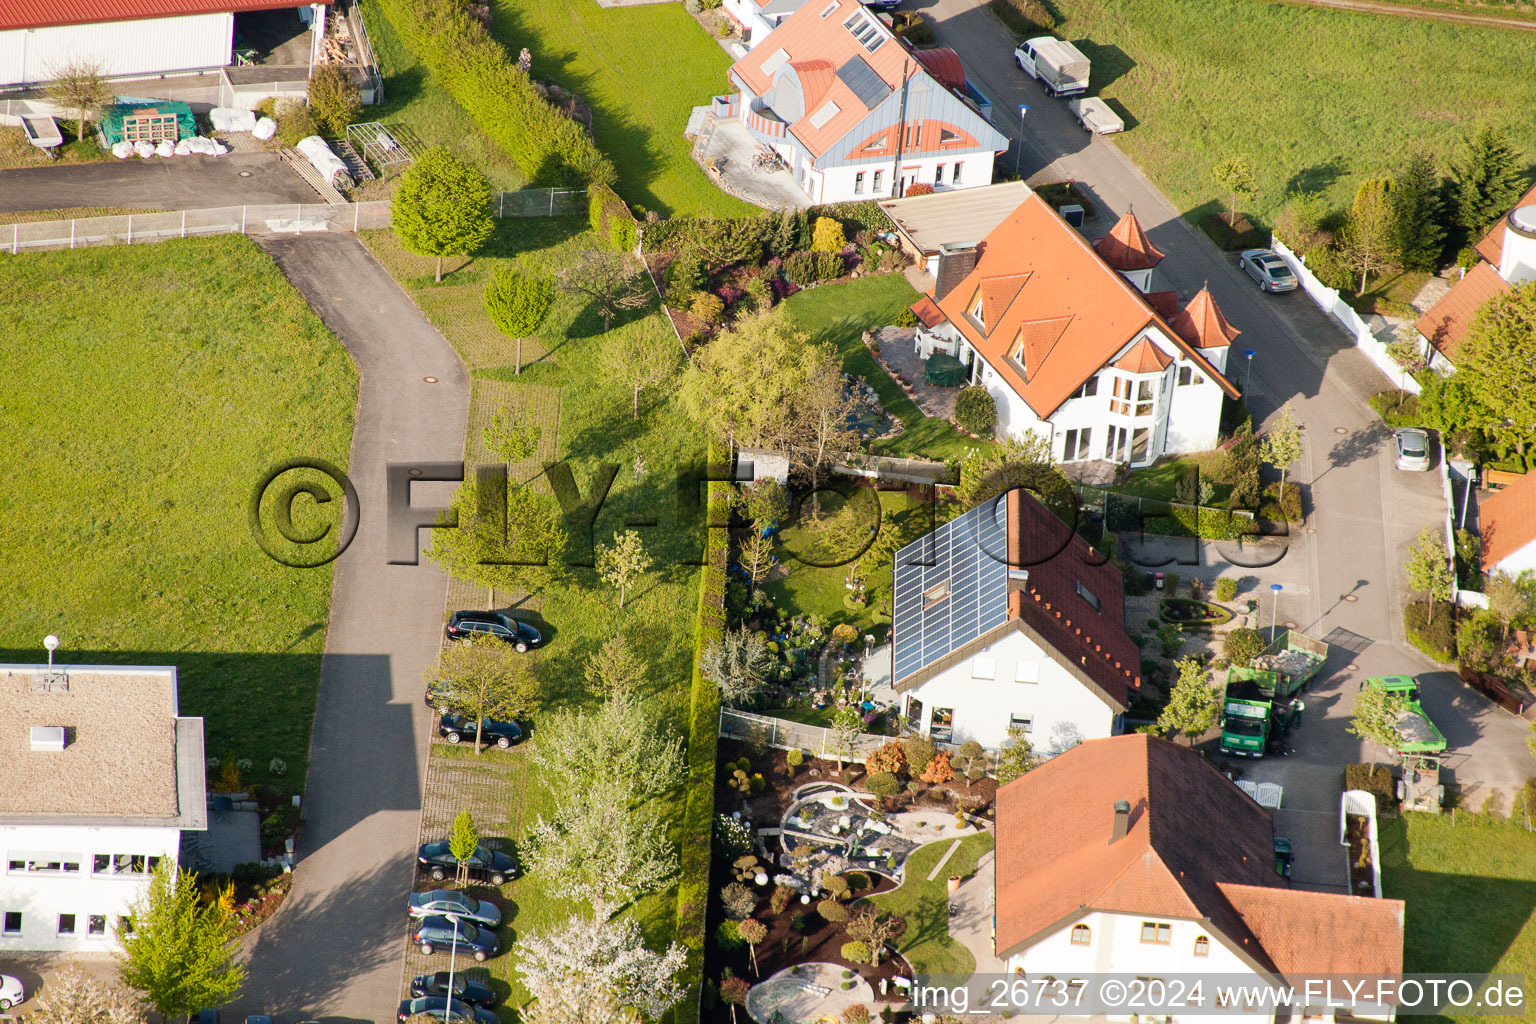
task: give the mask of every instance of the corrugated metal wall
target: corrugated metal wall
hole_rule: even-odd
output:
[[[113,77],[220,67],[230,63],[234,16],[228,12],[168,18],[53,27],[0,32],[0,87],[47,81],[52,70],[67,60],[82,59],[102,62],[106,74]]]

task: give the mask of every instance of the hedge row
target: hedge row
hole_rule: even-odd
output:
[[[589,220],[592,230],[613,248],[625,252],[633,252],[638,243],[637,222],[631,210],[609,185],[598,183],[589,187]]]
[[[1198,537],[1209,540],[1233,540],[1259,531],[1253,519],[1220,508],[1191,506],[1103,491],[1105,501],[1106,525],[1109,530],[1117,532],[1141,532],[1164,536],[1185,537]]]
[[[388,19],[414,54],[495,143],[506,151],[535,186],[607,184],[616,180],[613,166],[580,124],[562,114],[538,93],[528,75],[516,67],[501,44],[459,4],[444,4],[428,0],[380,0]]]
[[[701,582],[691,694],[690,732],[688,746],[688,775],[676,927],[677,938],[690,953],[685,975],[685,997],[674,1013],[675,1024],[698,1024],[706,934],[706,914],[710,890],[711,846],[720,702],[717,688],[702,677],[698,665],[706,645],[722,638],[725,630],[725,601],[729,542],[725,529],[706,528],[705,564]],[[706,526],[728,522],[730,486],[725,480],[708,482]],[[725,450],[712,446],[709,455],[712,464],[727,458]]]

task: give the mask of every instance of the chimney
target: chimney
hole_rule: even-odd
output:
[[[1129,802],[1125,800],[1118,800],[1114,805],[1114,818],[1111,838],[1110,842],[1112,843],[1125,837],[1128,834],[1130,806]]]
[[[933,296],[935,301],[940,301],[962,281],[976,266],[979,256],[979,251],[974,243],[960,243],[951,245],[940,245],[937,270]]]

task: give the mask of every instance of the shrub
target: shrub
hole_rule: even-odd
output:
[[[798,912],[792,915],[790,923],[791,929],[797,932],[803,932],[808,929],[809,925],[806,914],[802,912]]]
[[[803,763],[804,759],[804,752],[799,748],[795,748],[788,751],[785,756],[787,764],[793,767],[797,767]]]
[[[901,784],[895,775],[889,772],[877,772],[868,776],[866,783],[869,792],[879,797],[895,797],[901,790]]]
[[[901,772],[906,763],[902,743],[892,739],[869,753],[866,760],[866,767],[871,774],[889,773],[894,775]]]
[[[275,757],[270,760],[268,768],[270,775],[277,777],[285,775],[288,770],[287,762],[280,758]]]
[[[863,891],[873,887],[873,881],[869,874],[863,871],[856,870],[848,872],[845,876],[852,891],[857,892]]]
[[[766,311],[772,307],[774,300],[774,294],[772,286],[766,278],[760,277],[755,277],[748,280],[744,286],[745,293],[755,309],[759,311]]]
[[[807,252],[795,252],[784,258],[781,267],[781,272],[785,279],[799,285],[814,283],[818,278],[818,261],[814,254]]]
[[[1463,270],[1470,270],[1476,267],[1480,260],[1480,258],[1475,248],[1468,246],[1459,250],[1456,259],[1456,266]]]
[[[919,735],[914,734],[903,738],[900,742],[906,760],[908,774],[914,778],[920,777],[934,758],[938,750],[932,741]]]
[[[539,94],[529,76],[514,65],[503,46],[460,4],[442,4],[433,0],[382,0],[383,11],[410,51],[421,60],[435,82],[453,96],[493,141],[508,153],[535,186],[606,183],[614,181],[614,168],[580,124],[563,114]]]
[[[302,139],[319,133],[320,128],[308,106],[297,100],[289,100],[278,105],[278,124],[277,137],[284,146],[293,147]]]
[[[950,781],[954,776],[954,772],[950,762],[950,754],[946,751],[938,751],[929,762],[921,774],[921,780],[933,784],[940,784]]]
[[[665,276],[669,292],[681,295],[707,288],[708,276],[702,261],[694,257],[678,256],[669,266]]]
[[[751,827],[744,822],[725,814],[716,815],[713,835],[715,852],[723,859],[732,861],[751,852],[752,846]]]
[[[758,905],[758,898],[751,889],[739,882],[731,882],[721,890],[721,903],[727,915],[736,920],[742,920],[752,915]]]
[[[847,243],[844,228],[841,222],[831,217],[822,216],[815,219],[812,240],[811,251],[818,253],[841,253]]]
[[[1426,654],[1438,661],[1449,662],[1454,659],[1454,631],[1453,610],[1448,602],[1435,602],[1433,614],[1428,616],[1424,602],[1420,600],[1409,603],[1404,610],[1404,625],[1408,640]]]
[[[1280,494],[1280,482],[1267,484],[1264,490],[1263,512],[1271,518],[1283,520],[1290,523],[1301,523],[1304,517],[1300,490],[1297,484],[1288,481],[1284,485],[1284,495]]]
[[[1361,790],[1374,794],[1378,813],[1386,813],[1396,808],[1396,787],[1393,773],[1384,765],[1350,764],[1345,766],[1344,775],[1344,789],[1349,790]]]
[[[865,1005],[856,1003],[845,1008],[842,1013],[843,1024],[869,1024],[872,1016],[870,1010]]]
[[[841,276],[844,271],[845,267],[842,255],[836,252],[815,254],[815,271],[817,280],[830,280]]]
[[[638,243],[637,222],[632,212],[612,188],[605,184],[595,184],[589,188],[588,205],[589,224],[595,233],[617,251],[633,252]]]
[[[957,395],[954,414],[956,422],[960,427],[970,433],[986,438],[991,438],[996,422],[996,407],[994,399],[983,385],[971,385],[960,389]]]
[[[716,294],[707,291],[696,293],[690,306],[690,312],[694,317],[712,325],[717,325],[723,318],[725,310],[724,301]]]
[[[786,885],[776,885],[769,898],[769,911],[775,915],[782,914],[796,894],[795,890]]]
[[[1503,646],[1499,620],[1488,611],[1478,610],[1463,619],[1456,631],[1456,651],[1459,664],[1481,672],[1491,672]]]
[[[834,899],[840,901],[847,899],[851,892],[851,888],[848,882],[843,876],[833,873],[822,875],[821,884],[822,888]]]
[[[894,326],[904,328],[915,328],[919,322],[915,314],[910,307],[904,307],[896,316],[894,322]]]
[[[1041,0],[995,0],[989,5],[998,16],[1012,31],[1028,36],[1055,30],[1057,26],[1057,20]]]
[[[838,924],[846,922],[850,916],[847,908],[834,899],[828,898],[820,901],[816,904],[817,913],[829,923]]]
[[[344,136],[347,126],[356,122],[362,111],[360,91],[347,70],[338,64],[324,64],[316,68],[310,79],[308,89],[311,110],[315,120],[333,137]]]
[[[1243,627],[1228,631],[1222,638],[1222,653],[1229,663],[1236,665],[1246,664],[1262,653],[1266,645],[1263,634],[1257,629]]]
[[[1237,580],[1231,577],[1224,576],[1217,579],[1215,583],[1215,596],[1218,601],[1229,602],[1235,597],[1238,585]]]
[[[745,943],[739,933],[739,921],[731,919],[725,919],[719,925],[715,933],[715,941],[717,946],[724,951],[729,952],[741,948]]]
[[[872,951],[867,943],[856,940],[843,944],[840,950],[840,954],[843,959],[857,963],[868,963],[872,957]]]
[[[701,9],[706,11],[715,10],[721,7],[722,0],[700,0],[700,5]]]
[[[1395,389],[1389,389],[1373,394],[1369,400],[1370,407],[1390,426],[1395,427],[1417,426],[1420,422],[1419,405],[1418,397],[1406,391]]]

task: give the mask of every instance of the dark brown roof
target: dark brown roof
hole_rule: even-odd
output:
[[[909,307],[920,323],[927,327],[932,328],[943,322],[944,318],[943,314],[928,296],[924,295]]]
[[[1170,321],[1178,315],[1180,311],[1177,292],[1172,290],[1167,290],[1146,293],[1144,297],[1149,306],[1162,318],[1166,321]]]
[[[935,286],[931,296],[935,302],[941,301],[974,270],[980,255],[979,250],[975,246],[954,250],[940,250]]]
[[[1433,347],[1454,364],[1462,340],[1478,309],[1490,299],[1509,290],[1509,286],[1491,264],[1479,262],[1437,302],[1415,322],[1415,327]]]

